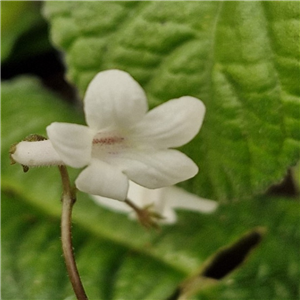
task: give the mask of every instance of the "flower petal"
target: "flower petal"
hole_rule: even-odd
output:
[[[117,168],[97,159],[93,159],[90,165],[81,172],[75,182],[77,188],[82,191],[93,195],[97,195],[122,201],[126,200],[129,185],[128,178]]]
[[[64,123],[55,123],[50,124],[47,128],[47,133],[50,140],[54,148],[57,152],[66,165],[76,168],[80,168],[87,165],[91,159],[92,139],[93,141],[94,132],[86,126],[74,124]]]
[[[142,208],[148,205],[152,205],[151,209],[164,217],[158,222],[162,224],[174,224],[177,220],[176,210],[178,209],[198,212],[201,213],[213,213],[217,208],[219,204],[215,201],[202,198],[183,189],[175,186],[171,186],[158,189],[148,189],[129,181],[129,186],[128,197],[133,203]],[[136,215],[130,207],[123,202],[117,201],[112,201],[112,199],[98,196],[92,196],[91,198],[98,204],[118,213],[126,213],[124,214],[132,213],[129,215],[136,219]]]
[[[92,128],[98,130],[109,127],[129,127],[141,120],[144,116],[148,109],[147,100],[145,93],[139,84],[126,72],[118,70],[110,70],[98,73],[88,86],[84,101],[84,106],[87,124]]]
[[[95,195],[91,195],[91,199],[97,203],[97,204],[110,210],[115,212],[127,214],[132,212],[133,209],[126,204],[125,202],[121,201],[116,201],[115,199],[109,198],[104,197]]]
[[[15,152],[11,154],[12,159],[22,165],[30,167],[39,166],[44,166],[63,165],[64,163],[58,154],[55,150],[50,140],[43,140],[41,141],[32,142],[26,141],[22,141],[15,146]]]
[[[218,202],[200,197],[181,188],[174,186],[165,188],[165,198],[168,207],[178,209],[193,211],[204,213],[211,213],[216,210],[218,206]]]
[[[201,100],[188,96],[187,96],[171,100],[159,106],[147,113],[143,120],[135,127],[132,137],[133,138],[140,143],[149,143],[160,149],[172,147],[178,147],[183,145],[190,141],[199,131],[202,124],[205,113],[205,107]]]
[[[163,187],[173,185],[179,182],[184,181],[196,175],[198,171],[197,165],[189,158],[184,154],[176,150],[168,150],[157,151],[149,153],[137,152],[123,153],[122,157],[114,157],[116,158],[110,162],[119,166],[128,177],[129,179],[138,184],[147,188],[154,189]]]

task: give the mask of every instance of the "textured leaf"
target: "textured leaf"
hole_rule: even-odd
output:
[[[265,226],[268,230],[268,234],[261,245],[241,268],[219,284],[207,290],[202,291],[198,299],[262,299],[285,299],[294,300],[299,296],[298,281],[300,275],[298,253],[300,237],[299,228],[299,203],[288,200],[261,199],[222,206],[214,215],[204,215],[188,212],[180,212],[178,223],[174,226],[165,226],[158,232],[146,231],[135,222],[129,220],[124,216],[112,213],[98,206],[85,194],[80,193],[74,208],[74,218],[73,233],[75,253],[82,278],[90,299],[117,300],[169,300],[180,283],[188,277],[198,272],[203,263],[220,248],[235,241],[246,232],[257,226]],[[74,109],[63,103],[40,86],[36,80],[24,78],[8,83],[2,84],[2,225],[2,299],[9,300],[75,299],[68,281],[60,250],[59,227],[61,186],[56,168],[41,168],[31,169],[25,175],[20,166],[9,164],[8,151],[11,144],[22,139],[30,133],[44,134],[46,125],[54,120],[77,121],[83,120]]]
[[[261,201],[260,202],[244,203],[223,207],[214,218],[204,216],[204,220],[190,213],[180,213],[180,225],[170,228],[165,228],[158,234],[138,249],[131,249],[108,235],[95,234],[85,227],[82,219],[77,216],[73,228],[75,251],[80,273],[90,299],[160,300],[167,299],[181,282],[188,274],[169,265],[168,253],[175,260],[173,252],[181,247],[174,237],[179,238],[184,247],[190,247],[200,256],[209,256],[221,246],[237,238],[245,229],[258,224],[263,224],[270,228],[266,239],[261,246],[238,272],[233,274],[220,285],[202,292],[196,299],[255,299],[260,300],[263,294],[266,300],[283,299],[296,300],[299,295],[298,281],[300,274],[298,258],[299,236],[298,215],[293,213],[300,207],[294,203],[283,201],[270,203]],[[18,300],[33,299],[65,299],[72,294],[61,255],[59,233],[59,217],[54,218],[28,204],[27,199],[18,197],[10,192],[2,195],[2,214],[3,218],[2,237],[2,299]],[[147,253],[146,247],[165,248],[165,257],[155,257]],[[246,212],[262,210],[254,219],[245,218]],[[189,238],[186,237],[189,225],[199,229],[193,235],[189,231]],[[126,232],[127,239],[139,232],[137,225],[131,229],[131,236]],[[107,223],[99,218],[98,223],[92,225],[106,227]],[[230,216],[233,212],[238,214],[238,218],[224,217],[224,215]],[[101,213],[101,209],[94,205],[93,209]],[[122,231],[122,227],[109,229]],[[244,224],[241,229],[236,222]],[[284,211],[285,219],[280,211]],[[168,241],[169,247],[164,245]]]
[[[282,179],[288,167],[299,159],[300,139],[299,33],[299,2],[239,1],[186,1],[173,2],[165,1],[154,1],[54,2],[50,1],[46,4],[44,12],[51,24],[52,39],[59,48],[64,50],[68,67],[68,77],[76,84],[83,95],[88,83],[97,72],[105,69],[116,68],[128,71],[140,82],[147,92],[152,107],[171,98],[187,95],[197,96],[206,103],[207,113],[201,134],[192,142],[184,147],[184,151],[196,161],[200,168],[199,175],[182,185],[186,188],[206,198],[222,200],[231,200],[249,197],[265,190],[269,185]]]
[[[296,191],[300,192],[300,162],[298,162],[298,163],[292,170],[293,181],[295,185],[296,189]]]

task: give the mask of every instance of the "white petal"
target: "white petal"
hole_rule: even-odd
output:
[[[46,166],[63,165],[64,163],[54,149],[52,144],[50,140],[44,140],[40,141],[33,142],[23,141],[17,144],[15,152],[11,155],[14,160],[19,163],[23,165],[31,167],[38,166]]]
[[[192,160],[182,153],[176,150],[163,150],[161,151],[155,151],[151,153],[138,152],[124,153],[122,158],[115,158],[115,162],[111,162],[119,165],[119,166],[128,177],[132,181],[147,188],[155,189],[158,188],[173,185],[179,182],[184,181],[196,175],[198,171],[198,167]]]
[[[163,194],[164,188],[154,189],[149,189],[137,184],[132,181],[129,181],[129,185],[128,198],[138,206],[140,207],[144,207],[153,204],[156,211],[160,212],[162,207],[164,206]]]
[[[128,198],[134,203],[140,207],[143,207],[151,205],[151,209],[153,209],[157,213],[163,217],[163,219],[159,220],[159,223],[164,224],[172,224],[176,223],[177,217],[175,212],[172,207],[170,207],[168,202],[169,200],[168,194],[167,194],[170,187],[165,188],[153,189],[149,189],[136,184],[130,180],[130,185],[128,193]]]
[[[101,196],[118,200],[123,201],[126,199],[129,185],[127,177],[117,168],[97,159],[93,159],[90,165],[81,172],[76,180],[76,187],[80,190],[89,194]]]
[[[161,197],[160,196],[160,191],[164,189],[159,189],[151,190],[138,185],[131,181],[129,181],[129,187],[128,194],[127,198],[131,200],[134,204],[141,208],[158,201]],[[109,209],[121,213],[132,213],[133,209],[125,203],[121,201],[113,201],[114,199],[98,196],[92,195],[91,199],[92,198],[96,203]]]
[[[179,187],[173,186],[157,189],[148,189],[134,183],[130,180],[129,185],[128,197],[133,203],[142,208],[148,205],[153,204],[154,211],[163,216],[163,219],[158,222],[162,224],[174,224],[177,220],[175,209],[179,209],[198,212],[201,213],[213,213],[217,208],[219,204],[215,201],[202,198]],[[92,199],[98,204],[118,213],[130,214],[130,219],[136,219],[136,215],[130,207],[123,202],[117,201],[112,201],[112,199],[98,196],[92,196]]]
[[[217,202],[212,200],[206,199],[200,197],[195,194],[188,192],[183,189],[178,187],[173,186],[165,188],[165,198],[167,202],[167,207],[186,210],[199,212],[206,213],[210,213],[216,210],[218,206]]]
[[[126,72],[118,70],[110,70],[98,73],[88,86],[84,101],[84,106],[87,124],[92,128],[98,130],[109,127],[129,127],[141,120],[144,116],[148,109],[146,96],[140,85]]]
[[[171,100],[155,108],[146,114],[145,118],[136,126],[132,137],[140,143],[150,143],[161,149],[165,148],[182,146],[191,140],[199,131],[202,124],[205,113],[205,107],[201,100],[188,96],[187,96]]]
[[[168,225],[175,224],[177,221],[177,217],[176,213],[173,208],[166,206],[164,210],[161,214],[163,217],[162,221],[161,219],[160,222],[162,224],[170,224]]]
[[[66,165],[76,168],[80,168],[87,165],[91,159],[92,141],[94,134],[94,132],[86,126],[74,124],[64,123],[51,123],[47,128],[47,133],[50,140],[54,148],[57,152]]]
[[[91,195],[92,200],[94,200],[97,204],[106,208],[110,210],[115,212],[127,214],[132,212],[133,209],[126,204],[125,202],[121,201],[116,201],[115,199],[109,198],[104,197],[95,195]]]

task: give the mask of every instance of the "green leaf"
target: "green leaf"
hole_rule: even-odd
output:
[[[296,191],[300,192],[300,162],[298,162],[298,164],[293,168],[292,169],[292,173],[293,181],[295,185],[296,189]]]
[[[40,13],[40,9],[38,4],[34,2],[28,1],[3,1],[1,4],[1,60],[2,62],[8,58],[17,42],[22,36],[30,30],[34,28],[39,28],[44,25],[44,21]],[[30,54],[37,53],[40,49],[44,47],[45,41],[39,36],[35,36],[35,45],[29,49],[26,49],[27,45],[23,40],[21,52],[26,53],[30,52]],[[41,39],[42,41],[44,44],[41,43]],[[49,46],[49,43],[46,44]]]
[[[184,279],[195,272],[184,272],[171,266],[169,259],[174,258],[174,252],[179,251],[183,257],[187,255],[183,248],[192,248],[196,255],[207,257],[211,255],[220,247],[237,238],[245,229],[257,224],[264,224],[271,228],[261,247],[248,259],[247,264],[219,285],[213,285],[210,289],[202,291],[197,299],[204,299],[201,295],[205,295],[206,299],[261,299],[262,294],[266,300],[283,299],[296,300],[299,295],[298,286],[298,279],[300,275],[298,259],[299,235],[299,227],[295,222],[298,216],[292,213],[300,206],[284,201],[269,203],[265,202],[263,208],[269,210],[259,214],[249,222],[242,211],[257,211],[261,206],[262,201],[255,201],[255,205],[249,202],[223,207],[213,219],[205,216],[203,220],[191,213],[180,213],[180,225],[170,228],[165,228],[143,244],[139,249],[127,247],[107,235],[97,234],[85,227],[82,218],[76,216],[73,227],[73,234],[76,258],[85,288],[91,299],[162,300],[167,299]],[[72,295],[61,255],[59,233],[59,217],[54,218],[30,205],[26,199],[18,197],[11,192],[6,192],[2,197],[2,216],[3,220],[2,233],[2,299],[18,300],[33,299],[65,299]],[[128,238],[139,233],[139,225],[131,226],[130,221],[121,220],[122,226],[131,227],[131,236],[119,226],[110,228],[111,231],[117,230]],[[94,227],[108,227],[107,221],[101,218],[101,208],[94,205],[93,210],[99,213],[98,223],[94,223],[94,218],[89,220]],[[158,248],[165,248],[161,258],[149,254],[146,247]],[[230,216],[224,219],[224,215],[231,216],[233,212],[240,214],[235,220],[244,224],[240,229]],[[283,219],[280,210],[284,210],[288,217]],[[191,235],[192,226],[199,229]],[[178,237],[184,247],[175,242]],[[265,218],[264,222],[259,221],[260,216]],[[275,224],[280,226],[276,229],[272,229]],[[80,197],[78,203],[85,200]],[[185,257],[186,261],[193,258]],[[85,206],[80,205],[80,210]],[[189,231],[189,237],[185,236]]]
[[[125,70],[132,74],[146,90],[151,108],[172,98],[188,95],[196,96],[205,102],[207,112],[204,124],[198,137],[183,149],[199,166],[201,172],[193,179],[181,185],[187,189],[207,198],[228,201],[244,198],[265,191],[271,184],[279,182],[285,174],[288,167],[299,159],[300,147],[300,134],[299,37],[300,15],[299,2],[271,1],[207,1],[203,2],[191,1],[170,2],[166,1],[152,1],[56,2],[48,1],[43,12],[50,22],[53,42],[65,52],[69,78],[77,85],[82,95],[93,76],[101,70],[115,68]]]
[[[209,289],[203,290],[193,299],[239,299],[244,300],[253,299],[295,299],[299,296],[298,281],[300,275],[298,253],[300,239],[299,224],[299,203],[286,199],[258,199],[221,206],[215,214],[209,215],[186,212],[179,212],[178,224],[171,226],[165,226],[159,231],[145,231],[140,225],[124,216],[107,211],[94,203],[87,194],[79,193],[74,209],[73,220],[73,233],[75,253],[82,279],[90,299],[115,300],[119,299],[134,300],[169,300],[182,282],[199,271],[207,260],[222,247],[234,243],[244,234],[255,227],[262,226],[268,228],[268,234],[262,243],[241,267],[226,278]],[[83,122],[82,117],[75,109],[63,103],[54,95],[43,89],[35,79],[21,78],[12,82],[2,84],[2,229],[2,300],[10,300],[75,299],[65,271],[60,248],[59,229],[61,185],[58,170],[54,168],[35,168],[24,174],[20,166],[9,164],[8,150],[11,144],[20,140],[31,133],[45,134],[45,127],[53,121]]]

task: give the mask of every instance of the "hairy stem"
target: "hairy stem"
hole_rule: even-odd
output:
[[[66,166],[59,166],[63,187],[62,205],[61,228],[61,236],[63,253],[69,277],[75,294],[78,300],[86,300],[88,299],[85,292],[79,275],[74,256],[72,242],[72,235],[71,231],[72,223],[71,224],[72,210],[73,206],[76,200],[75,194],[70,184],[69,176],[67,171]]]

